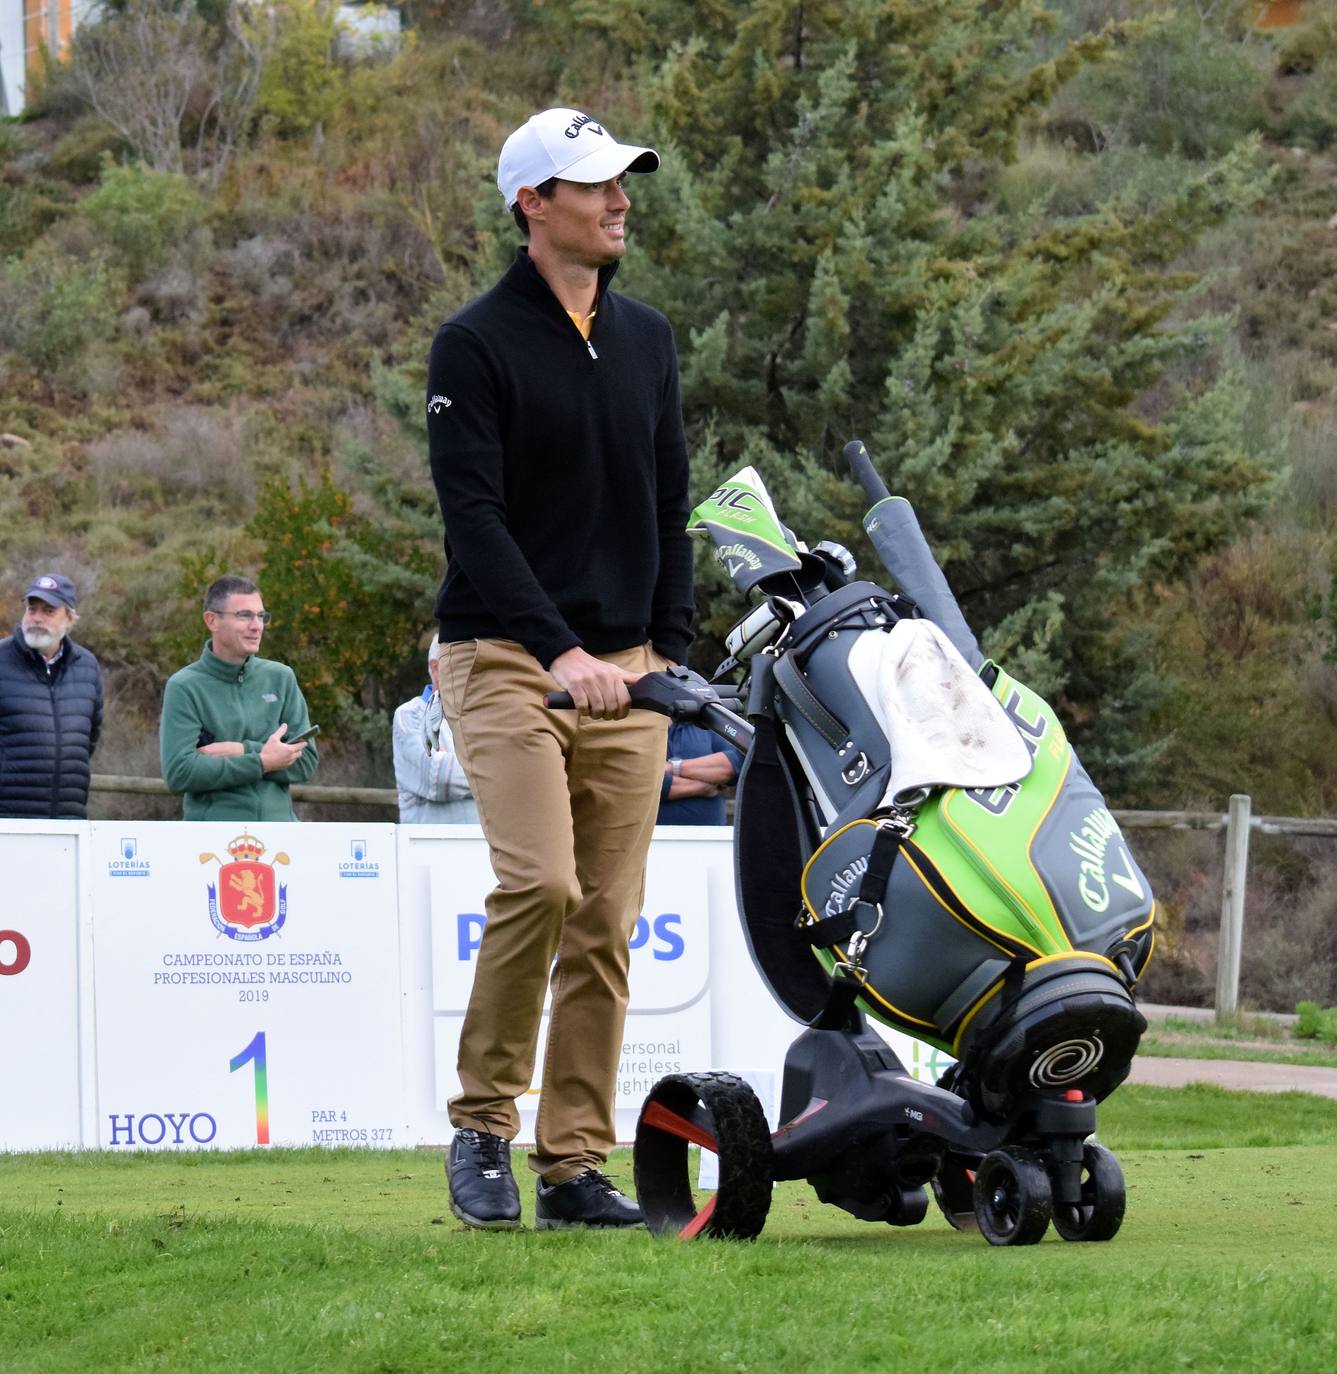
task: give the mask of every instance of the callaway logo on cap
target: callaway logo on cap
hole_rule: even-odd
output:
[[[508,209],[514,205],[522,187],[537,187],[552,177],[591,184],[615,178],[626,172],[650,173],[658,169],[661,160],[654,149],[618,144],[609,132],[591,117],[573,109],[555,108],[536,114],[507,138],[499,158],[497,183]]]

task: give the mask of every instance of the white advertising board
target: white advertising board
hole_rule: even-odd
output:
[[[456,1088],[456,1050],[483,925],[484,900],[494,882],[479,827],[330,824],[48,823],[9,821],[0,830],[0,854],[14,897],[0,905],[0,1149],[253,1147],[258,1144],[439,1145],[450,1139],[447,1101]],[[676,1071],[728,1070],[751,1081],[776,1125],[785,1052],[802,1028],[781,1011],[751,964],[736,914],[729,831],[667,826],[657,831],[650,853],[645,908],[632,937],[631,995],[616,1091],[617,1139],[630,1142],[643,1096],[661,1076]],[[935,1080],[951,1061],[911,1038],[877,1027],[917,1078]],[[520,1102],[523,1144],[532,1137],[536,1091]],[[541,1081],[544,1025],[534,1083]]]
[[[95,1143],[104,1148],[254,1147],[259,1144],[388,1146],[403,1143],[395,836],[391,825],[117,823],[92,825],[90,886],[94,908],[98,1105]]]
[[[74,822],[63,826],[9,821],[0,837],[0,868],[8,894],[0,904],[0,1150],[72,1147],[81,1143],[80,1030],[79,848],[87,828]]]

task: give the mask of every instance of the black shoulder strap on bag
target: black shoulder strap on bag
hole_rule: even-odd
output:
[[[847,941],[857,930],[869,934],[882,919],[881,910],[894,862],[906,834],[901,827],[886,823],[878,825],[866,868],[855,900],[838,915],[818,921],[805,931],[814,948],[828,948]]]

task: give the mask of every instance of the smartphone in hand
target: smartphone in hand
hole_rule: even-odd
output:
[[[283,742],[287,744],[294,744],[305,741],[312,738],[320,732],[320,726],[316,724],[312,724],[304,731],[292,736],[285,736]]]

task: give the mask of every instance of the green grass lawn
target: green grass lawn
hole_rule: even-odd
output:
[[[933,1209],[922,1226],[901,1230],[858,1222],[819,1203],[804,1184],[782,1185],[762,1239],[753,1244],[663,1241],[644,1234],[482,1233],[463,1231],[449,1215],[440,1157],[429,1152],[257,1151],[233,1154],[43,1155],[0,1157],[0,1369],[7,1374],[75,1370],[418,1371],[623,1371],[1008,1370],[1330,1370],[1337,1357],[1337,1242],[1337,1104],[1313,1097],[1125,1087],[1102,1110],[1099,1138],[1120,1154],[1130,1188],[1127,1221],[1109,1245],[1067,1245],[1052,1234],[1032,1249],[1000,1250],[950,1230]],[[620,1151],[612,1171],[626,1181],[630,1157]]]
[[[1270,1062],[1319,1067],[1337,1067],[1337,1047],[1313,1040],[1302,1040],[1295,1036],[1290,1026],[1263,1015],[1243,1013],[1229,1022],[1220,1023],[1175,1016],[1153,1021],[1139,1044],[1138,1053],[1154,1057],[1196,1058]]]
[[[1143,1035],[1136,1052],[1141,1056],[1191,1059],[1245,1061],[1332,1068],[1337,1067],[1337,1052],[1330,1049],[1306,1049],[1297,1044],[1270,1047],[1246,1045],[1231,1042],[1159,1036],[1152,1030]]]

